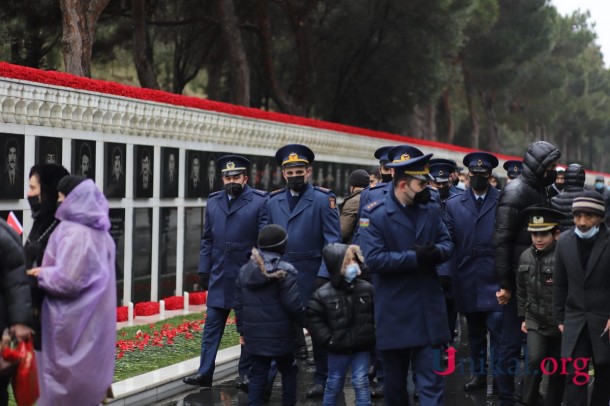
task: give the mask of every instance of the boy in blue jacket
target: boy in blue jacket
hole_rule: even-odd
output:
[[[257,241],[259,249],[253,248],[250,261],[241,268],[237,280],[236,302],[235,311],[241,342],[252,359],[248,397],[248,405],[262,405],[270,362],[275,360],[282,375],[283,405],[296,405],[297,368],[294,356],[295,336],[294,322],[303,327],[305,320],[305,310],[300,298],[297,282],[297,270],[290,264],[280,259],[285,251],[287,239],[286,231],[280,226],[272,224],[262,228]]]

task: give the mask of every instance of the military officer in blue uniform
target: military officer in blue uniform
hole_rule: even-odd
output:
[[[430,169],[432,174],[433,165],[440,164],[444,164],[448,165],[451,171],[449,174],[444,174],[446,178],[448,178],[449,191],[449,196],[462,193],[464,189],[460,189],[455,186],[459,183],[459,174],[462,168],[457,166],[457,164],[454,160],[450,159],[440,158],[434,158],[430,160]],[[441,200],[446,200],[446,198],[441,197]]]
[[[504,163],[503,167],[507,172],[507,183],[517,178],[522,171],[523,170],[522,165],[522,161],[516,160],[509,160]]]
[[[212,383],[216,355],[228,316],[234,305],[236,281],[239,270],[249,259],[249,253],[256,244],[259,231],[268,223],[267,205],[268,193],[251,188],[248,184],[247,171],[251,162],[243,157],[235,155],[227,155],[218,159],[216,163],[222,175],[223,190],[209,194],[201,243],[199,265],[200,284],[203,290],[207,290],[207,313],[203,333],[200,365],[196,374],[183,378],[185,383],[209,388]],[[239,368],[240,378],[243,380],[249,366],[245,351],[242,351]]]
[[[408,405],[407,376],[410,362],[413,361],[414,371],[417,375],[417,386],[421,405],[443,405],[443,377],[433,372],[434,359],[439,359],[441,348],[450,338],[444,298],[436,272],[437,265],[447,260],[453,251],[453,245],[441,214],[439,205],[431,202],[431,189],[427,186],[429,172],[428,163],[432,155],[428,154],[407,160],[389,164],[394,170],[393,189],[381,199],[369,204],[363,211],[360,221],[361,236],[360,241],[368,268],[374,274],[373,283],[375,290],[375,312],[377,347],[381,352],[385,371],[385,398],[388,405]]]
[[[322,248],[328,244],[341,242],[341,234],[339,216],[335,195],[328,189],[310,185],[308,181],[312,173],[311,165],[315,158],[313,151],[305,145],[297,144],[289,144],[279,149],[275,156],[277,163],[281,166],[283,176],[287,183],[287,188],[272,192],[268,203],[269,223],[281,225],[288,233],[286,252],[283,258],[297,269],[300,294],[303,303],[307,303],[316,287],[316,278],[328,279],[330,276],[322,259]],[[308,397],[323,397],[327,373],[327,358],[325,349],[313,340],[313,352],[316,369],[314,376],[314,385],[307,393]]]
[[[468,342],[470,351],[472,376],[464,386],[465,392],[485,387],[487,371],[487,333],[490,333],[490,360],[497,360],[502,328],[502,308],[497,302],[495,292],[500,289],[494,275],[495,255],[493,244],[493,236],[495,228],[495,214],[500,192],[488,183],[493,170],[498,164],[498,160],[494,155],[484,152],[473,152],[464,157],[463,162],[469,172],[470,185],[461,195],[448,198],[445,214],[447,225],[455,247],[454,257],[456,266],[453,277],[453,288],[458,312],[465,316],[468,329]]]

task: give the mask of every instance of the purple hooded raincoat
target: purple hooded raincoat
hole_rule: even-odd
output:
[[[39,286],[47,292],[42,309],[42,362],[44,386],[39,405],[97,405],[102,401],[113,380],[116,331],[115,245],[108,232],[110,226],[107,200],[91,180],[85,180],[72,190],[58,208],[56,216],[61,222],[51,236],[45,253],[39,278]]]

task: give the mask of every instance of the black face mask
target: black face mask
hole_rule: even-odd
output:
[[[565,184],[563,183],[555,183],[555,186],[557,190],[562,191],[564,188]]]
[[[42,204],[41,204],[39,195],[35,196],[29,196],[28,198],[28,202],[32,211],[32,216],[35,216],[40,212]]]
[[[382,182],[387,183],[388,183],[392,182],[393,178],[391,174],[381,174],[381,178]]]
[[[448,187],[444,187],[442,188],[438,188],[439,195],[441,199],[442,200],[446,200],[449,196],[449,189]]]
[[[238,183],[232,182],[224,185],[224,188],[227,193],[230,197],[235,198],[239,196],[243,189],[243,185]]]
[[[304,189],[305,185],[305,178],[304,174],[299,176],[295,176],[287,177],[287,179],[288,187],[295,192],[299,193]]]
[[[476,191],[485,191],[488,186],[488,178],[478,175],[471,175],[469,178],[471,188]]]
[[[431,193],[429,188],[425,187],[423,190],[415,194],[413,198],[413,202],[416,204],[427,204],[431,199]]]
[[[457,186],[458,185],[460,181],[459,177],[457,177],[453,180],[452,181],[453,186]]]
[[[543,186],[548,186],[552,185],[555,181],[557,176],[557,171],[555,170],[547,170],[547,175],[542,178],[541,182]]]

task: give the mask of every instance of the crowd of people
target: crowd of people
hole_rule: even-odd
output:
[[[215,354],[230,310],[234,309],[242,345],[237,386],[247,392],[250,406],[265,403],[278,370],[282,373],[283,404],[296,405],[297,358],[308,358],[303,329],[311,336],[315,369],[313,384],[306,393],[308,398],[320,398],[323,405],[335,405],[350,368],[356,405],[371,405],[371,398],[384,398],[387,405],[409,405],[414,394],[408,392],[407,377],[411,371],[420,405],[444,405],[444,374],[438,361],[455,362],[452,346],[459,314],[465,319],[470,355],[466,391],[482,390],[491,374],[500,405],[607,405],[610,399],[610,311],[609,234],[605,222],[610,199],[603,182],[587,189],[584,169],[576,164],[558,168],[562,153],[549,142],[539,141],[529,146],[522,160],[505,162],[507,182],[502,188],[494,170],[499,164],[497,157],[482,151],[465,155],[462,169],[453,160],[437,158],[410,145],[381,147],[374,154],[380,164],[377,169],[352,171],[348,180],[349,192],[340,206],[331,190],[310,185],[315,153],[303,144],[288,144],[278,150],[275,157],[287,187],[270,193],[248,187],[248,159],[232,154],[217,160],[224,188],[210,195],[200,252],[200,286],[208,292],[208,311],[202,341],[201,365],[196,374],[183,378],[186,384],[212,387]],[[547,388],[540,387],[543,375],[549,375]]]
[[[384,398],[387,405],[409,405],[414,394],[422,405],[444,405],[444,374],[438,360],[443,359],[450,371],[457,320],[465,319],[470,357],[465,391],[482,390],[491,374],[500,405],[607,405],[610,400],[610,259],[608,221],[610,194],[601,177],[591,189],[585,186],[585,169],[576,163],[560,169],[561,151],[545,140],[532,143],[521,160],[505,162],[507,184],[500,188],[497,157],[484,151],[465,154],[460,167],[455,161],[432,156],[411,145],[386,146],[374,151],[380,167],[354,170],[348,178],[348,194],[339,205],[333,191],[311,184],[315,153],[303,144],[284,145],[274,155],[287,187],[269,193],[248,186],[251,162],[244,156],[226,155],[215,161],[224,188],[209,195],[199,255],[199,287],[209,292],[198,372],[183,379],[186,384],[212,387],[216,355],[229,313],[234,309],[242,348],[237,386],[247,392],[249,405],[262,405],[269,396],[278,370],[281,374],[284,405],[296,405],[298,359],[310,357],[304,333],[310,334],[315,374],[306,396],[334,406],[350,371],[357,406],[370,405],[372,398]],[[6,328],[18,340],[34,340],[40,371],[41,405],[100,404],[112,382],[115,341],[115,246],[109,234],[108,202],[92,180],[70,174],[60,165],[46,164],[31,168],[28,197],[34,221],[24,247],[8,224],[0,219],[0,261],[2,280],[0,328]],[[7,404],[8,377],[0,376],[0,405]],[[411,371],[416,393],[408,393],[407,377]],[[547,389],[540,388],[543,375],[549,375]]]

